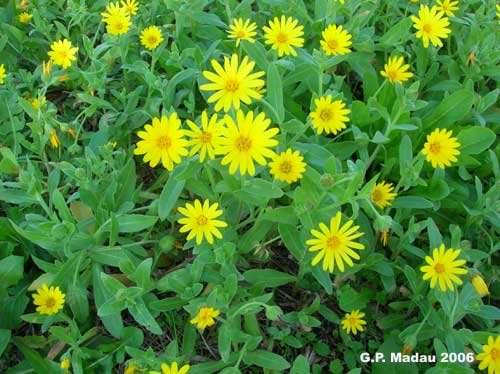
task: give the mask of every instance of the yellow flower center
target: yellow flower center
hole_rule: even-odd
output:
[[[235,144],[235,148],[239,150],[241,152],[246,152],[251,148],[252,144],[252,142],[250,138],[244,136],[240,136],[236,141]]]
[[[495,348],[493,348],[490,352],[491,357],[493,361],[495,361],[498,359],[496,358],[500,358],[500,354],[499,350],[498,350]]]
[[[52,297],[48,297],[46,300],[46,307],[51,308],[55,306],[56,304],[56,300]]]
[[[246,36],[245,31],[241,30],[240,30],[236,32],[236,37],[242,39],[240,38],[244,38]]]
[[[210,132],[206,131],[202,131],[200,137],[200,142],[203,144],[210,144],[212,140],[212,135]]]
[[[59,57],[62,59],[66,59],[68,56],[68,51],[66,50],[60,50],[59,53]]]
[[[279,169],[283,174],[287,174],[291,172],[292,170],[292,164],[290,161],[286,160],[280,164]]]
[[[172,144],[171,139],[167,136],[162,136],[157,139],[157,145],[160,149],[164,150],[168,149],[171,145]]]
[[[427,23],[425,24],[424,24],[422,28],[425,33],[431,33],[432,31],[432,24]]]
[[[321,111],[320,116],[321,119],[326,122],[330,121],[333,117],[333,113],[330,109],[326,108]]]
[[[196,219],[197,223],[199,226],[203,226],[207,224],[208,222],[208,218],[203,215],[201,215]]]
[[[229,80],[226,82],[225,89],[230,92],[234,92],[238,90],[239,86],[239,83],[235,80]]]
[[[329,40],[327,43],[328,47],[333,50],[337,49],[339,47],[339,43],[338,40],[334,39],[333,40]]]
[[[120,21],[117,21],[115,25],[116,30],[120,31],[124,29],[124,23]]]
[[[374,191],[373,189],[371,196],[373,201],[376,202],[382,200],[382,192],[380,190],[376,189]]]
[[[389,77],[389,79],[393,81],[397,79],[397,72],[395,70],[391,70],[387,73]]]
[[[434,154],[439,154],[441,150],[441,144],[438,142],[432,142],[429,147],[430,151]]]
[[[327,239],[326,244],[327,248],[331,250],[337,250],[341,242],[339,238],[336,236],[334,235]]]
[[[445,268],[443,264],[439,263],[438,263],[434,266],[434,270],[439,274],[444,272],[445,270]]]
[[[288,35],[287,34],[283,32],[279,32],[276,38],[276,40],[280,43],[287,43],[288,39]]]
[[[151,35],[148,40],[149,43],[151,44],[155,44],[157,43],[157,39],[156,36],[152,35]]]

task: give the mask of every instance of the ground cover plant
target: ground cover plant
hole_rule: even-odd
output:
[[[0,373],[250,374],[255,373],[500,373],[500,105],[500,5],[493,0],[147,0],[95,1],[57,0],[0,0]]]

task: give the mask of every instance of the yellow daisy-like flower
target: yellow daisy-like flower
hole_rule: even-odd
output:
[[[278,141],[274,138],[279,132],[278,128],[267,129],[271,123],[270,119],[266,118],[264,113],[260,113],[254,116],[254,112],[250,111],[246,115],[240,110],[236,114],[237,119],[236,124],[232,118],[226,115],[225,120],[227,127],[222,130],[222,136],[219,148],[216,152],[225,156],[220,163],[225,166],[230,163],[229,170],[229,174],[234,174],[238,168],[242,176],[248,172],[251,176],[255,175],[255,170],[254,161],[263,166],[266,165],[266,158],[273,158],[276,153],[269,148],[278,145]]]
[[[59,148],[61,144],[61,143],[57,135],[56,131],[52,131],[49,137],[49,140],[51,144],[52,148]]]
[[[58,287],[52,287],[48,288],[47,284],[43,284],[42,287],[37,289],[35,294],[32,295],[33,299],[34,299],[33,303],[38,306],[35,310],[41,314],[51,315],[58,313],[63,307],[65,300],[65,296]]]
[[[65,69],[71,66],[72,62],[76,60],[75,54],[78,52],[79,48],[77,47],[72,47],[72,43],[66,39],[54,42],[51,45],[51,51],[48,52],[48,55],[55,65],[61,66],[64,70]]]
[[[162,36],[161,30],[157,27],[155,26],[151,26],[146,28],[141,32],[140,38],[141,44],[146,48],[152,50],[158,47],[160,43],[164,40]]]
[[[383,76],[387,78],[392,83],[396,82],[401,83],[407,80],[412,77],[413,77],[413,73],[406,71],[410,68],[410,64],[404,64],[404,59],[401,55],[400,57],[390,57],[388,61],[384,66],[384,70],[379,73]]]
[[[188,374],[188,371],[190,367],[190,365],[186,365],[182,366],[179,370],[177,362],[174,361],[170,366],[164,363],[161,366],[162,373],[155,371],[150,371],[150,374]]]
[[[352,40],[351,42],[352,35],[345,30],[342,25],[330,25],[322,32],[323,40],[320,41],[321,46],[327,55],[343,55],[351,52],[351,48],[347,48],[352,45]]]
[[[191,324],[195,324],[198,328],[203,330],[207,327],[213,326],[216,323],[214,319],[215,318],[220,315],[220,311],[217,310],[211,307],[202,307],[199,311],[195,318],[190,321]]]
[[[175,112],[169,117],[163,116],[160,118],[154,117],[151,125],[146,124],[143,131],[139,131],[137,134],[139,138],[143,139],[138,142],[133,154],[140,155],[145,154],[143,161],[149,163],[151,167],[155,167],[161,160],[163,166],[169,171],[173,170],[174,164],[181,163],[181,156],[185,156],[188,154],[187,145],[187,140],[184,138],[185,130],[180,129],[181,123]]]
[[[103,20],[106,25],[107,32],[113,35],[118,35],[125,34],[129,29],[131,25],[130,15],[125,8],[121,7],[118,2],[114,3],[109,3],[107,7],[105,12],[101,13]]]
[[[440,38],[446,39],[451,30],[446,27],[450,25],[448,18],[444,14],[437,6],[433,6],[430,10],[427,5],[421,5],[419,10],[418,17],[414,16],[410,17],[414,24],[414,28],[418,30],[416,34],[416,38],[422,38],[424,47],[428,49],[429,41],[435,46],[443,47],[443,44]]]
[[[270,168],[270,173],[276,179],[284,181],[288,183],[292,183],[302,178],[305,170],[306,164],[303,159],[299,151],[293,152],[290,148],[285,151],[274,157],[272,161],[268,163]]]
[[[453,131],[449,130],[436,128],[432,133],[427,135],[427,140],[421,153],[426,156],[426,160],[431,163],[433,168],[439,167],[443,169],[447,166],[451,166],[451,162],[457,162],[457,156],[461,153],[457,148],[461,145],[458,141],[457,138],[451,137]]]
[[[215,159],[215,149],[219,148],[223,126],[223,121],[218,119],[217,114],[213,114],[209,122],[206,110],[201,114],[202,121],[202,125],[200,129],[194,122],[187,120],[187,123],[191,130],[186,130],[186,135],[192,139],[188,141],[188,145],[192,147],[189,154],[191,156],[199,152],[199,161],[203,162],[207,154],[210,159]]]
[[[454,287],[453,283],[460,285],[464,282],[455,275],[460,274],[467,274],[467,270],[460,267],[467,262],[464,260],[456,260],[462,251],[458,249],[456,251],[452,248],[445,251],[445,245],[441,244],[439,251],[436,247],[433,251],[433,257],[427,256],[424,258],[428,265],[422,266],[420,269],[424,274],[422,278],[426,280],[430,279],[430,287],[434,288],[439,281],[440,291],[445,292],[448,287],[452,291],[454,291]]]
[[[255,66],[255,62],[249,61],[247,55],[243,58],[240,65],[238,55],[233,54],[231,58],[224,56],[224,68],[215,60],[211,61],[212,66],[217,74],[209,71],[203,71],[203,76],[211,82],[200,86],[200,89],[204,91],[216,91],[213,95],[209,97],[208,103],[216,102],[215,111],[218,112],[223,108],[227,113],[232,105],[238,111],[241,100],[246,104],[251,104],[252,98],[257,99],[262,98],[262,93],[258,91],[265,85],[264,80],[260,79],[265,73],[263,72],[250,73]]]
[[[236,46],[239,46],[240,40],[246,40],[254,44],[255,39],[253,37],[258,34],[254,31],[257,26],[254,22],[250,23],[250,19],[246,19],[244,22],[242,18],[234,19],[227,32],[230,39],[236,39]]]
[[[352,112],[350,109],[346,109],[346,104],[341,100],[332,101],[332,95],[325,96],[327,97],[322,96],[314,101],[316,107],[314,111],[309,114],[312,119],[312,127],[317,130],[318,134],[322,134],[324,130],[326,135],[332,133],[335,135],[341,130],[346,128],[346,122],[350,121],[347,115]]]
[[[366,321],[362,320],[366,313],[360,312],[359,310],[355,310],[350,313],[346,313],[344,318],[341,322],[342,327],[348,334],[352,332],[355,336],[359,330],[361,333],[364,329],[363,325],[366,325]]]
[[[449,17],[451,17],[455,16],[454,11],[459,10],[458,6],[457,6],[459,2],[458,1],[448,0],[437,0],[438,8],[443,12]]]
[[[33,109],[37,110],[41,107],[43,107],[46,103],[46,99],[44,95],[41,99],[41,101],[39,98],[35,98],[31,100],[30,101],[31,106],[32,104]]]
[[[500,374],[500,336],[497,336],[496,339],[492,336],[488,336],[488,344],[482,346],[483,351],[476,356],[476,360],[481,361],[479,365],[479,369],[482,370],[488,369],[488,374]]]
[[[377,184],[372,188],[370,196],[373,203],[374,203],[382,209],[386,207],[391,205],[391,201],[398,195],[395,193],[391,192],[394,188],[392,183],[387,183],[384,181]]]
[[[219,239],[222,239],[222,235],[218,229],[218,227],[227,227],[227,222],[215,219],[222,215],[223,211],[218,209],[218,203],[210,204],[209,200],[205,200],[202,205],[200,201],[196,199],[193,205],[189,203],[186,203],[185,207],[179,207],[178,210],[184,217],[179,219],[178,222],[183,225],[180,229],[181,234],[182,233],[189,231],[187,238],[188,241],[195,237],[196,237],[196,244],[199,246],[205,237],[209,244],[214,244],[213,236]]]
[[[476,291],[481,297],[485,296],[489,294],[489,290],[487,285],[484,280],[480,275],[476,274],[471,278],[471,282]]]
[[[293,47],[303,47],[304,43],[303,34],[303,26],[298,24],[298,20],[282,15],[281,20],[277,17],[269,21],[269,26],[264,26],[263,28],[265,40],[265,44],[270,44],[273,49],[278,50],[278,56],[288,55],[297,56],[297,53]]]
[[[6,76],[6,72],[4,64],[0,64],[0,84],[3,84],[7,75]]]
[[[127,13],[132,16],[137,14],[139,7],[137,0],[122,0],[121,3],[121,7],[126,10]]]
[[[331,274],[334,270],[334,264],[336,263],[340,271],[344,273],[344,261],[348,266],[353,267],[352,257],[357,260],[361,258],[353,249],[361,250],[366,249],[364,245],[354,241],[365,234],[362,232],[356,232],[360,226],[352,226],[354,221],[350,220],[340,228],[340,224],[342,216],[340,210],[335,216],[330,219],[330,228],[323,223],[318,224],[321,231],[312,228],[311,233],[315,238],[306,241],[306,244],[311,246],[309,249],[310,252],[320,251],[314,258],[311,263],[314,267],[323,259],[323,271],[328,270]]]
[[[33,15],[26,12],[23,12],[18,15],[18,20],[22,23],[28,23],[31,19],[33,16]]]

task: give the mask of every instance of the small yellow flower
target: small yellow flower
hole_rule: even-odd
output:
[[[55,314],[60,311],[63,307],[65,299],[65,295],[60,291],[59,287],[52,287],[48,288],[46,284],[43,284],[42,287],[37,289],[35,294],[32,295],[34,300],[34,304],[37,305],[36,311],[42,314],[50,315]]]
[[[484,370],[488,369],[488,374],[500,374],[500,336],[497,336],[496,339],[492,336],[488,336],[488,344],[482,346],[483,351],[476,356],[476,360],[481,361],[479,365],[479,370]]]
[[[47,76],[51,74],[53,65],[53,61],[49,59],[47,62],[43,61],[42,64],[42,74],[43,76]]]
[[[327,55],[343,55],[351,52],[350,46],[352,45],[352,40],[351,42],[352,35],[345,30],[342,25],[337,26],[333,24],[328,26],[324,31],[322,31],[323,40],[320,41],[321,46]]]
[[[188,241],[196,237],[196,244],[199,246],[205,237],[210,245],[214,243],[213,236],[219,239],[222,239],[222,235],[218,229],[220,227],[227,227],[227,222],[215,219],[222,215],[223,211],[218,209],[218,203],[210,204],[209,200],[205,200],[202,206],[200,200],[196,199],[193,205],[189,203],[186,203],[185,207],[179,207],[178,210],[184,217],[179,219],[178,221],[182,226],[179,231],[182,233],[189,231],[187,238]]]
[[[170,367],[166,364],[164,362],[161,366],[162,373],[155,371],[150,371],[150,374],[188,374],[188,371],[190,367],[190,365],[186,365],[182,366],[179,370],[177,362],[173,361]]]
[[[413,73],[407,71],[410,67],[410,65],[404,63],[404,59],[401,55],[401,57],[390,57],[388,61],[384,66],[384,70],[379,73],[383,76],[387,78],[392,83],[396,82],[401,83],[407,80],[412,77],[413,77]]]
[[[471,278],[471,282],[476,291],[481,297],[485,296],[489,294],[489,290],[487,285],[484,280],[480,275],[476,274]]]
[[[461,144],[458,142],[457,138],[451,137],[453,131],[449,130],[436,128],[432,133],[427,135],[427,140],[421,153],[426,156],[426,160],[431,163],[433,168],[439,167],[443,169],[447,166],[451,166],[451,162],[456,162],[457,160],[456,156],[460,155],[460,151],[456,148],[459,148]]]
[[[0,64],[0,84],[3,84],[7,75],[6,76],[6,72],[4,64]]]
[[[386,207],[391,205],[391,201],[398,195],[395,193],[391,192],[394,188],[392,183],[387,183],[384,181],[377,184],[372,188],[370,196],[373,203],[374,203],[382,209]]]
[[[195,324],[198,328],[203,330],[207,327],[213,326],[216,323],[214,319],[215,318],[220,315],[220,311],[217,310],[211,307],[202,307],[199,311],[195,318],[190,321],[191,324]]]
[[[348,334],[352,332],[355,336],[359,330],[361,333],[364,329],[363,325],[366,325],[366,321],[362,320],[366,313],[363,313],[358,310],[355,310],[350,313],[346,313],[344,318],[341,323],[343,328]]]
[[[101,13],[103,18],[103,22],[106,23],[106,28],[108,32],[112,35],[121,35],[127,33],[131,25],[130,14],[128,13],[126,8],[121,7],[118,2],[114,3],[109,3],[107,7],[105,12]]]
[[[69,80],[69,75],[65,73],[61,74],[58,78],[58,81],[61,82],[63,82]]]
[[[135,364],[131,364],[129,365],[128,365],[124,372],[124,374],[138,374],[137,372],[143,371],[145,369],[142,369],[138,366]]]
[[[69,127],[66,131],[68,132],[73,139],[76,139],[76,131],[74,129],[70,128]]]
[[[186,135],[192,139],[188,141],[188,146],[192,146],[189,155],[192,156],[199,152],[199,162],[204,162],[206,154],[211,159],[215,159],[215,151],[220,145],[223,126],[223,120],[218,120],[218,114],[213,114],[209,122],[208,116],[206,111],[203,111],[201,116],[202,122],[201,129],[193,122],[189,120],[185,121],[191,130],[186,130]]]
[[[51,51],[48,52],[48,55],[53,62],[55,64],[65,69],[71,66],[72,62],[76,60],[75,54],[78,52],[79,48],[77,47],[72,47],[71,42],[66,39],[54,42],[51,45]]]
[[[49,138],[52,148],[59,148],[61,144],[61,143],[57,135],[56,131],[52,131]]]
[[[139,7],[137,0],[122,0],[121,3],[121,7],[125,9],[128,14],[132,16],[137,14]]]
[[[285,151],[275,156],[271,162],[269,162],[270,174],[276,179],[289,183],[293,183],[302,178],[307,164],[303,161],[303,157],[298,150],[294,152],[290,148]]]
[[[318,134],[322,134],[324,130],[326,135],[332,133],[335,135],[341,130],[346,128],[346,123],[350,119],[346,116],[351,113],[351,109],[346,109],[346,104],[341,100],[332,101],[332,95],[327,95],[326,97],[322,96],[314,101],[316,107],[314,111],[309,114],[312,119],[312,127],[317,130]]]
[[[448,0],[437,0],[438,8],[443,12],[449,17],[451,17],[455,16],[454,11],[459,10],[458,6],[458,1]]]
[[[413,348],[412,346],[406,343],[405,343],[402,350],[402,354],[404,355],[408,355],[412,352]]]
[[[22,23],[28,23],[31,19],[33,16],[33,15],[26,12],[23,12],[18,15],[18,20]]]
[[[63,358],[65,359],[61,360],[60,366],[62,370],[68,371],[70,367],[71,363],[69,359],[67,358]]]
[[[30,101],[31,106],[32,104],[33,109],[37,110],[41,107],[45,106],[46,102],[46,99],[44,95],[41,99],[41,101],[39,98],[35,98]]]
[[[446,39],[451,30],[446,27],[450,24],[448,19],[443,12],[439,10],[437,6],[433,6],[430,10],[427,5],[421,5],[419,10],[418,17],[414,16],[410,17],[414,24],[414,28],[418,30],[416,34],[416,38],[422,38],[424,47],[428,49],[429,41],[435,46],[443,47],[442,39]]]
[[[282,15],[281,20],[277,17],[269,21],[269,26],[264,26],[263,28],[265,40],[265,44],[270,44],[273,50],[278,50],[278,56],[288,55],[297,56],[297,53],[293,47],[303,47],[304,43],[303,34],[303,26],[298,24],[298,20]]]
[[[242,18],[234,19],[227,32],[230,39],[236,39],[236,46],[239,46],[240,40],[246,40],[250,42],[250,43],[254,43],[255,39],[253,37],[258,34],[254,31],[257,26],[254,22],[250,23],[250,19],[246,19],[244,22]]]
[[[28,1],[26,0],[21,0],[20,5],[19,3],[19,7],[24,9],[25,8],[28,6]]]
[[[161,31],[158,27],[154,26],[152,26],[145,28],[141,33],[140,38],[141,44],[146,48],[152,50],[158,47],[160,43],[164,40]]]

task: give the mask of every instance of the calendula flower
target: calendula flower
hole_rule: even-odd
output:
[[[162,373],[155,371],[150,371],[150,374],[188,374],[188,371],[190,367],[190,365],[185,365],[180,369],[178,369],[178,365],[175,361],[171,364],[170,368],[167,364],[163,363],[161,366]]]
[[[141,44],[146,48],[152,50],[158,47],[160,43],[164,40],[162,36],[161,30],[157,27],[155,26],[151,26],[146,28],[141,32],[140,38]]]
[[[353,249],[361,250],[366,249],[364,245],[354,241],[365,234],[362,232],[356,232],[360,226],[352,226],[354,221],[350,220],[341,227],[340,226],[342,215],[339,210],[335,216],[331,218],[329,227],[322,223],[318,224],[321,231],[312,228],[311,233],[315,238],[306,241],[306,244],[311,246],[308,251],[312,252],[319,251],[319,252],[310,263],[315,267],[319,262],[323,260],[323,271],[328,270],[331,274],[334,270],[334,264],[336,263],[340,271],[344,273],[344,261],[350,267],[354,266],[351,257],[357,260],[361,258]]]
[[[344,318],[341,323],[343,328],[348,334],[352,332],[355,336],[359,330],[359,332],[363,331],[364,329],[363,325],[366,325],[366,321],[362,320],[366,313],[363,313],[358,310],[355,310],[350,313],[346,313]]]
[[[48,288],[47,284],[43,284],[42,287],[37,289],[35,294],[32,295],[33,299],[34,299],[33,303],[37,306],[36,311],[42,314],[50,315],[58,313],[63,307],[65,300],[65,296],[58,287],[52,287]]]
[[[6,72],[4,64],[0,64],[0,84],[3,84],[7,75],[6,76]]]
[[[254,43],[255,39],[253,37],[258,34],[254,31],[257,26],[254,22],[250,23],[250,19],[246,19],[244,22],[242,18],[234,19],[227,32],[230,39],[236,39],[236,46],[239,46],[240,40],[246,40],[250,42],[250,43]]]
[[[229,173],[233,174],[239,169],[240,174],[244,175],[248,172],[251,176],[255,175],[255,170],[254,161],[263,166],[266,165],[266,158],[271,158],[276,154],[270,148],[277,145],[278,141],[274,138],[280,130],[276,128],[267,129],[272,122],[265,117],[265,113],[260,113],[256,115],[251,111],[246,114],[239,110],[236,115],[236,124],[231,117],[226,115],[225,120],[227,127],[222,130],[222,136],[217,153],[224,155],[221,164],[224,165],[230,164]]]
[[[431,9],[426,5],[421,5],[419,10],[418,17],[414,16],[410,16],[414,24],[414,28],[418,30],[416,34],[416,38],[422,38],[424,47],[428,49],[429,41],[435,46],[443,46],[441,39],[446,39],[451,30],[446,27],[449,26],[449,21],[442,11],[439,11],[438,7],[434,5]]]
[[[297,56],[297,53],[293,47],[303,47],[304,43],[303,34],[303,26],[298,24],[298,20],[282,15],[281,20],[277,17],[269,21],[269,26],[263,26],[265,40],[265,44],[270,44],[273,49],[278,51],[278,56],[288,55]]]
[[[52,70],[53,64],[52,60],[48,60],[47,62],[43,61],[42,64],[42,75],[45,76],[50,75]]]
[[[471,282],[476,291],[481,297],[485,296],[489,294],[489,290],[487,285],[484,280],[479,274],[475,274],[471,279]]]
[[[241,100],[246,104],[251,104],[252,98],[257,99],[262,98],[262,93],[258,91],[265,85],[264,80],[260,79],[264,74],[263,72],[250,73],[255,66],[255,62],[249,61],[246,55],[242,60],[240,65],[238,55],[233,54],[231,58],[224,56],[224,68],[215,60],[211,61],[212,66],[216,73],[208,71],[203,71],[203,76],[211,82],[200,86],[201,91],[216,91],[213,95],[209,97],[208,103],[216,102],[215,111],[218,112],[223,108],[226,113],[233,106],[237,111],[240,107]]]
[[[210,245],[214,243],[213,236],[219,239],[222,239],[222,235],[218,229],[220,227],[227,227],[227,222],[215,219],[222,215],[223,211],[218,209],[218,203],[210,204],[209,200],[205,200],[202,205],[200,201],[196,199],[193,205],[189,203],[186,203],[185,207],[179,207],[178,210],[184,217],[179,219],[178,222],[183,225],[179,230],[181,233],[188,232],[187,240],[190,240],[195,237],[197,246],[201,244],[204,237]]]
[[[48,52],[48,55],[53,62],[55,64],[65,69],[71,66],[72,62],[76,60],[76,56],[75,56],[79,49],[78,47],[72,47],[71,42],[66,39],[54,42],[51,45],[51,51]]]
[[[125,8],[121,7],[118,2],[114,3],[109,3],[107,7],[105,12],[101,13],[103,18],[103,22],[106,23],[106,28],[108,32],[113,35],[120,35],[126,33],[129,29],[131,25],[130,15]]]
[[[448,0],[437,0],[438,8],[443,12],[449,17],[451,17],[455,16],[454,11],[459,10],[458,6],[458,1]]]
[[[390,57],[388,61],[384,66],[384,70],[379,73],[383,76],[387,78],[392,83],[396,82],[401,83],[407,80],[412,77],[413,77],[413,73],[407,71],[410,67],[410,65],[404,63],[404,59],[401,55],[401,57]]]
[[[488,344],[482,346],[483,351],[476,356],[476,360],[481,361],[479,365],[479,369],[482,370],[488,369],[488,374],[500,374],[500,336],[497,336],[496,339],[492,336],[488,336]]]
[[[58,147],[62,144],[61,143],[57,135],[56,131],[52,131],[49,137],[50,145],[51,143],[52,148],[60,148]]]
[[[18,15],[18,20],[22,23],[28,23],[31,19],[33,16],[33,15],[26,12],[23,12]]]
[[[62,370],[68,371],[70,367],[71,363],[69,359],[67,358],[63,358],[65,359],[61,360],[60,366]]]
[[[203,330],[207,327],[213,326],[216,323],[214,319],[215,318],[220,315],[220,311],[217,310],[211,307],[202,307],[199,311],[195,318],[190,321],[191,324],[195,324],[198,328]]]
[[[351,111],[350,109],[346,109],[346,104],[341,100],[332,101],[332,95],[328,95],[319,98],[314,101],[316,107],[314,111],[309,114],[312,119],[312,127],[316,129],[319,135],[323,133],[328,134],[332,133],[335,135],[340,131],[346,127],[346,122],[350,121],[347,116]]]
[[[173,170],[174,164],[181,163],[181,156],[185,156],[188,154],[187,145],[187,140],[184,138],[185,134],[185,130],[180,129],[181,123],[177,116],[175,112],[169,117],[163,116],[160,118],[154,117],[151,124],[146,124],[144,130],[137,133],[138,137],[142,139],[137,143],[137,147],[133,153],[137,155],[144,155],[143,162],[149,162],[151,167],[155,167],[161,160],[163,166],[169,171]]]
[[[275,156],[270,163],[269,161],[270,173],[276,179],[284,181],[288,183],[292,183],[302,178],[305,170],[306,164],[303,160],[303,157],[298,150],[294,152],[290,148],[285,151]]]
[[[461,252],[459,249],[455,250],[452,248],[445,250],[445,245],[441,244],[440,248],[435,248],[433,251],[433,257],[427,256],[426,255],[425,260],[428,265],[422,266],[420,269],[424,274],[422,278],[426,280],[430,279],[430,287],[434,288],[438,282],[440,289],[443,293],[448,289],[454,291],[454,283],[460,285],[463,283],[461,279],[457,277],[457,274],[467,274],[467,270],[461,267],[466,261],[457,259]]]
[[[218,114],[213,114],[209,122],[208,116],[206,111],[203,111],[201,116],[202,122],[201,129],[193,122],[189,120],[186,121],[191,130],[186,130],[186,135],[192,139],[188,141],[188,145],[192,147],[189,154],[191,156],[199,152],[199,161],[203,162],[207,154],[210,159],[215,159],[215,149],[219,148],[223,126],[223,120],[218,120]]]
[[[395,193],[391,192],[394,188],[392,183],[387,183],[384,181],[377,184],[372,188],[370,196],[373,203],[374,203],[382,209],[386,207],[391,205],[391,201],[398,195]]]
[[[139,7],[137,0],[122,0],[121,3],[121,7],[126,10],[126,11],[130,16],[135,15],[137,14]]]
[[[43,107],[46,103],[46,99],[44,95],[40,100],[38,97],[31,100],[30,101],[31,106],[32,104],[33,109],[37,110],[41,107]]]
[[[323,49],[327,55],[343,55],[351,52],[351,48],[347,48],[352,45],[351,39],[352,35],[345,30],[342,25],[329,25],[322,33],[323,38],[320,42]]]
[[[426,160],[431,163],[433,168],[439,167],[443,169],[447,166],[451,166],[451,162],[457,162],[457,157],[460,153],[458,149],[462,145],[458,142],[457,138],[451,137],[453,131],[449,130],[436,128],[432,133],[427,135],[427,140],[421,153],[426,156]]]

